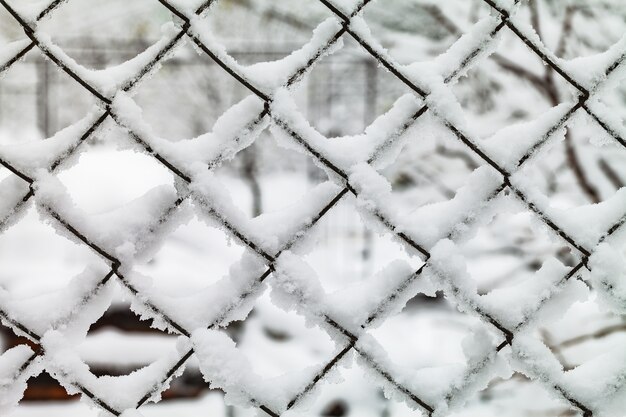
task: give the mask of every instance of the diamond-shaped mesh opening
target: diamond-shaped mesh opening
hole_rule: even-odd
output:
[[[424,297],[422,293],[417,295],[410,300],[401,312],[388,318],[379,326],[369,331],[388,354],[391,361],[400,366],[410,369],[417,369],[443,366],[451,364],[464,364],[466,360],[463,350],[463,342],[465,338],[472,335],[480,324],[480,320],[470,315],[460,313],[452,303],[443,297]],[[402,333],[404,342],[400,344],[394,342]],[[412,329],[408,335],[403,332],[406,328]]]
[[[269,61],[283,57],[307,42],[311,36],[311,32],[317,25],[332,14],[319,2],[306,2],[294,9],[288,1],[279,1],[268,4],[260,0],[242,2],[219,2],[212,8],[203,22],[211,31],[219,43],[226,46],[227,50],[243,64],[250,64],[261,61]],[[237,25],[231,25],[223,18],[226,15],[235,17],[241,24]],[[245,53],[238,56],[237,52],[247,51],[252,45],[254,50],[262,53]],[[285,38],[279,39],[275,36],[277,32],[288,34]]]
[[[447,201],[453,198],[460,188],[466,185],[469,175],[483,163],[474,153],[463,144],[459,142],[449,130],[427,113],[418,119],[413,130],[406,134],[403,140],[405,144],[394,163],[380,171],[381,175],[385,177],[392,187],[392,195],[395,199],[394,203],[405,210],[409,211],[428,204]],[[451,170],[466,175],[450,175]],[[419,131],[429,132],[427,134]]]
[[[270,132],[266,129],[259,136],[253,144],[236,154],[232,160],[226,162],[214,170],[215,174],[228,190],[235,205],[250,217],[255,217],[264,213],[270,213],[282,210],[289,210],[290,206],[304,198],[326,175],[322,170],[312,163],[309,157],[296,151],[278,146]]]
[[[580,260],[580,255],[576,249],[571,247],[547,227],[536,228],[538,219],[535,214],[524,209],[523,205],[511,195],[495,199],[490,209],[496,213],[486,225],[480,225],[473,236],[468,240],[457,246],[467,261],[467,270],[477,285],[479,293],[486,293],[494,289],[513,286],[527,279],[543,279],[532,276],[549,260],[555,259],[566,267],[574,267]]]
[[[170,352],[176,350],[176,337],[151,327],[150,322],[142,320],[132,312],[128,303],[116,295],[111,305],[105,312],[90,328],[89,332],[84,340],[75,346],[78,356],[89,366],[92,373],[97,376],[109,375],[114,376],[127,375],[164,357]]]
[[[307,326],[303,317],[292,311],[286,311],[274,305],[271,300],[270,294],[266,291],[255,303],[250,315],[242,322],[233,322],[227,329],[228,334],[237,342],[237,347],[251,363],[252,371],[267,379],[281,376],[290,372],[296,373],[308,367],[326,363],[332,358],[335,348],[331,339],[325,331],[316,326]]]
[[[3,129],[10,129],[4,134],[0,135],[0,141],[13,141],[41,139],[50,137],[62,129],[76,122],[85,116],[99,100],[46,57],[40,49],[35,46],[28,51],[20,61],[16,62],[3,72],[0,78],[0,101],[3,109],[0,113]],[[12,57],[18,50],[6,57]]]
[[[100,263],[100,258],[86,246],[75,243],[56,233],[55,229],[42,218],[35,208],[31,206],[22,220],[10,227],[0,235],[0,262],[3,266],[1,275],[2,287],[14,295],[30,296],[63,287],[89,263]]]
[[[143,111],[143,118],[152,128],[155,134],[173,141],[194,138],[212,130],[214,124],[225,111],[252,93],[227,73],[203,51],[195,50],[188,38],[187,43],[178,47],[172,57],[164,63],[162,68],[142,84],[137,93],[135,100]],[[175,114],[176,117],[163,118],[162,114]]]
[[[181,209],[188,212],[182,215],[190,218],[174,230],[169,232],[161,241],[157,252],[140,261],[135,267],[135,271],[151,278],[153,284],[158,290],[171,295],[187,295],[207,287],[221,279],[228,276],[228,271],[232,264],[238,261],[245,248],[222,230],[208,225],[194,214],[188,206]],[[181,274],[181,265],[185,265],[185,271]]]
[[[64,72],[60,72],[55,66],[46,61],[39,61],[38,65],[44,77],[48,77],[47,90],[42,88],[39,93],[41,97],[38,113],[42,113],[39,116],[43,137],[50,137],[56,132],[79,121],[86,114],[94,109],[94,105],[100,102],[88,91],[78,84]],[[43,108],[48,108],[48,112],[44,113]],[[58,106],[52,106],[51,103],[58,103]]]
[[[551,140],[552,145],[538,151],[536,156],[527,164],[522,167],[519,176],[524,178],[525,183],[532,183],[546,196],[550,197],[555,205],[563,207],[574,207],[609,200],[623,186],[626,179],[622,161],[626,160],[626,148],[610,136],[587,114],[580,110],[573,116],[565,131],[558,131]]]
[[[502,38],[494,53],[471,68],[465,77],[460,78],[459,82],[450,87],[465,111],[467,121],[472,130],[482,137],[488,137],[505,127],[514,124],[536,119],[552,107],[564,102],[574,102],[573,89],[563,77],[549,68],[536,53],[531,50],[520,38],[506,27],[501,32]]]
[[[101,69],[124,62],[141,52],[152,42],[161,36],[160,27],[169,20],[168,13],[156,2],[145,0],[138,0],[129,5],[122,0],[106,1],[78,1],[69,3],[58,9],[51,18],[42,20],[38,27],[41,31],[51,34],[53,42],[59,46],[70,56],[80,64],[88,68]],[[77,15],[83,16],[80,20],[73,19]]]
[[[489,8],[486,4],[466,2],[454,4],[447,2],[394,2],[393,7],[389,7],[381,3],[375,3],[366,8],[363,15],[375,38],[382,46],[389,50],[390,55],[402,64],[408,64],[417,61],[426,61],[444,52],[467,31],[473,23],[489,15]]]
[[[0,144],[12,144],[33,141],[51,137],[58,132],[82,119],[93,107],[98,101],[94,96],[48,60],[44,59],[40,51],[35,47],[30,50],[21,61],[15,63],[5,71],[0,79],[0,102],[2,109],[0,116],[2,127],[0,131]]]
[[[173,187],[173,176],[167,169],[150,156],[135,150],[117,150],[106,144],[89,144],[78,157],[75,164],[58,175],[59,179],[67,189],[68,194],[79,209],[91,214],[101,213],[120,208],[136,199],[140,198],[150,189],[160,186]],[[109,137],[114,137],[121,134],[125,136],[123,131],[114,128],[112,132],[107,132],[99,139],[106,142]],[[131,176],[126,175],[129,169],[137,170],[135,174]]]
[[[419,255],[391,235],[380,230],[371,230],[363,221],[355,205],[354,197],[348,196],[342,200],[319,222],[310,241],[303,244],[309,250],[303,257],[316,273],[322,285],[327,292],[333,292],[359,283],[365,280],[376,280],[375,275],[391,262],[399,259],[409,264],[412,270],[417,270],[422,263]],[[316,246],[310,248],[311,243]]]
[[[340,136],[360,134],[378,117],[390,109],[398,98],[407,93],[406,86],[381,66],[350,37],[346,34],[343,39],[345,44],[344,48],[321,60],[308,74],[304,81],[295,88],[294,97],[309,121],[323,135],[330,138]],[[365,101],[356,98],[365,96]]]

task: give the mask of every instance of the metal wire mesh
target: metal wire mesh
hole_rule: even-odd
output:
[[[443,114],[431,109],[430,92],[406,74],[401,66],[358,33],[351,25],[352,21],[371,1],[361,0],[351,13],[346,13],[327,0],[318,0],[334,14],[341,24],[341,29],[324,44],[309,55],[306,63],[291,74],[283,87],[289,87],[300,81],[314,64],[323,58],[344,35],[352,36],[376,61],[390,72],[425,103],[371,154],[366,163],[371,165],[429,110],[468,149],[502,176],[501,184],[489,195],[489,201],[506,192],[514,196],[569,245],[580,253],[582,260],[557,281],[557,285],[578,276],[582,269],[590,269],[588,261],[595,248],[581,244],[531,201],[525,192],[510,181],[511,175],[518,170],[579,110],[586,112],[621,145],[626,147],[626,140],[586,103],[591,93],[547,54],[538,40],[528,37],[516,26],[508,11],[491,0],[484,0],[498,17],[499,22],[490,31],[489,38],[494,38],[507,27],[532,50],[543,62],[566,80],[577,92],[577,102],[516,162],[513,172],[500,165],[470,137]],[[210,201],[199,206],[224,226],[232,236],[265,261],[267,270],[255,280],[259,285],[272,275],[278,258],[299,240],[333,207],[349,194],[359,195],[359,191],[350,184],[349,174],[313,145],[302,131],[272,112],[273,92],[267,91],[233,67],[191,30],[193,17],[166,0],[158,0],[177,18],[178,32],[153,55],[152,59],[127,81],[119,91],[129,92],[151,73],[157,70],[186,37],[254,95],[265,103],[263,110],[246,124],[244,131],[252,132],[266,120],[283,130],[314,159],[336,175],[335,181],[343,188],[324,205],[288,243],[275,253],[270,253],[229,220],[227,216],[211,206]],[[0,0],[1,4],[22,27],[30,42],[0,66],[0,73],[6,71],[32,49],[36,48],[101,102],[101,113],[83,133],[70,150],[47,166],[49,173],[56,173],[66,159],[81,151],[81,145],[93,135],[106,119],[110,119],[129,132],[130,137],[185,184],[192,184],[192,175],[176,163],[153,149],[140,133],[128,126],[112,105],[115,94],[105,94],[75,71],[72,64],[64,61],[64,57],[41,41],[36,31],[37,23],[63,5],[63,0],[53,0],[32,22],[25,19],[4,0]],[[333,317],[325,315],[323,319],[328,326],[344,336],[345,343],[335,356],[288,403],[286,409],[291,409],[329,373],[352,350],[384,379],[421,408],[426,415],[433,415],[435,407],[402,383],[369,353],[357,344],[359,337],[339,324]],[[46,207],[49,214],[64,228],[103,258],[111,268],[90,293],[95,294],[113,277],[134,294],[141,295],[122,272],[124,266],[118,258],[97,244],[84,232],[52,207]],[[387,296],[381,306],[393,305],[399,295],[420,277],[429,264],[431,253],[409,235],[403,232],[379,209],[373,207],[372,214],[411,251],[416,251],[424,260],[424,264]],[[6,218],[0,220],[0,225],[10,224],[36,195],[35,179],[19,169],[9,160],[0,159],[0,164],[31,186]],[[167,384],[195,353],[190,348],[168,372],[164,373],[159,384],[145,387],[145,395],[134,407],[139,408],[152,397],[166,388]],[[522,324],[510,329],[492,315],[475,306],[475,313],[501,333],[502,341],[495,350],[499,352],[512,343]],[[458,78],[468,67],[484,57],[483,43],[469,51],[458,67],[446,75],[444,82],[448,84]],[[155,303],[144,297],[145,306],[181,335],[191,337],[190,331],[171,317]],[[19,318],[0,310],[2,321],[38,345],[42,336],[20,323]],[[593,415],[593,408],[571,395],[556,382],[547,380],[575,410],[586,416]],[[123,413],[85,387],[76,379],[71,384],[103,409],[114,415]],[[185,200],[203,198],[181,190],[175,203],[164,212],[155,228],[167,222]],[[208,324],[209,329],[219,327],[221,320],[253,293],[252,288],[233,301],[215,322]],[[16,379],[46,352],[40,348],[20,366]],[[273,410],[260,399],[249,398],[255,406],[272,416],[278,416],[286,410]],[[605,232],[598,244],[617,231],[626,222],[626,214]],[[204,15],[217,0],[208,0],[195,10],[195,16]],[[604,71],[607,76],[623,63],[626,55],[622,55]],[[209,170],[217,166],[230,155],[222,155],[207,165]],[[378,318],[379,309],[360,326],[365,329]],[[532,311],[525,319],[529,322],[533,316]],[[477,368],[467,372],[478,372]]]

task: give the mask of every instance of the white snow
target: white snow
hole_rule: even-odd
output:
[[[563,140],[565,132],[564,127],[546,137],[549,131],[562,120],[571,107],[571,103],[563,103],[552,108],[533,121],[518,124],[514,124],[500,130],[490,137],[482,141],[481,145],[495,161],[510,172],[514,172],[520,159],[533,149],[534,146],[548,139],[552,145],[555,142]],[[541,150],[545,153],[546,147],[542,146]]]
[[[287,374],[271,378],[264,378],[251,371],[251,365],[244,355],[238,351],[233,341],[225,334],[219,331],[209,330],[199,330],[193,334],[192,339],[193,346],[200,361],[200,367],[205,379],[211,386],[223,389],[226,393],[225,402],[240,405],[245,407],[265,405],[276,412],[281,412],[285,410],[288,402],[299,392],[300,392],[319,370],[319,366],[313,366],[299,370],[295,370]]]
[[[63,158],[71,148],[77,144],[79,139],[84,132],[95,122],[99,116],[95,111],[90,113],[82,119],[74,124],[66,128],[61,130],[51,137],[43,140],[35,140],[27,142],[23,141],[4,145],[0,145],[0,157],[6,160],[27,175],[34,175],[38,169],[49,169],[51,164],[58,159]]]
[[[42,345],[46,351],[45,362],[46,370],[52,374],[63,386],[70,393],[80,392],[76,385],[79,384],[89,390],[95,395],[105,400],[108,405],[118,410],[123,410],[135,407],[138,401],[155,385],[159,384],[166,373],[178,360],[178,352],[174,349],[167,355],[155,362],[130,374],[116,377],[110,376],[96,377],[89,371],[89,367],[80,359],[75,350],[59,332],[53,330],[47,332],[42,339]],[[151,398],[152,402],[158,400],[159,396]],[[178,373],[182,372],[181,368]]]
[[[214,166],[233,158],[235,154],[250,144],[267,125],[266,119],[261,120],[258,124],[250,126],[263,109],[262,101],[254,97],[250,96],[233,106],[218,119],[211,132],[202,135],[196,138],[175,142],[156,136],[142,117],[142,110],[127,94],[119,92],[111,104],[117,118],[123,127],[136,134],[156,152],[165,157],[185,173],[199,169],[207,164]]]
[[[145,165],[150,184],[132,178],[141,193],[130,197],[131,179],[108,207],[92,200],[90,208],[73,197],[84,171],[69,165],[82,162],[77,155],[58,167],[66,172],[57,176],[49,170],[77,146],[81,136],[100,116],[103,105],[88,110],[88,115],[45,140],[11,140],[0,145],[0,158],[34,180],[32,187],[39,215],[61,235],[82,247],[97,246],[93,260],[77,256],[63,274],[80,264],[83,270],[63,286],[42,283],[47,273],[18,292],[22,275],[15,271],[26,259],[6,260],[14,254],[3,241],[3,267],[0,285],[0,309],[5,325],[21,336],[20,323],[40,338],[44,355],[20,373],[20,367],[34,352],[23,344],[0,355],[0,410],[2,414],[21,399],[28,379],[46,369],[70,394],[87,390],[125,417],[151,415],[135,409],[144,394],[156,403],[171,380],[182,373],[184,366],[161,385],[168,370],[190,349],[207,383],[226,392],[225,402],[252,409],[266,406],[278,414],[305,415],[319,393],[348,374],[371,382],[389,397],[415,410],[432,407],[434,416],[453,414],[497,379],[508,380],[515,370],[540,383],[567,408],[579,402],[599,416],[619,417],[626,406],[626,352],[623,338],[615,338],[607,345],[559,350],[558,343],[570,344],[574,326],[581,332],[603,330],[598,323],[581,323],[582,319],[605,310],[615,319],[626,311],[626,265],[622,235],[607,236],[607,231],[625,216],[626,191],[623,187],[598,204],[556,205],[523,170],[516,172],[520,159],[546,141],[550,147],[563,139],[573,102],[558,104],[540,115],[508,126],[480,142],[451,86],[497,49],[500,37],[493,32],[503,19],[497,12],[479,20],[445,52],[432,61],[401,64],[373,34],[363,13],[351,18],[349,29],[415,88],[393,102],[360,134],[329,138],[313,126],[292,85],[306,76],[307,66],[343,48],[342,19],[334,15],[318,24],[307,43],[280,60],[241,65],[218,39],[209,20],[192,14],[200,0],[172,2],[191,18],[189,32],[251,87],[248,96],[225,111],[209,132],[176,142],[156,135],[133,98],[139,72],[184,28],[178,23],[163,24],[160,39],[130,60],[102,70],[92,70],[78,63],[31,20],[47,5],[41,1],[19,6],[42,50],[69,68],[101,94],[120,130],[109,130],[99,139],[107,146],[126,147],[126,139],[143,158],[164,157],[171,166],[158,172]],[[461,187],[451,187],[448,200],[417,204],[394,191],[385,171],[418,141],[449,136],[451,125],[511,174],[511,183],[546,216],[590,253],[588,268],[570,277],[571,266],[547,254],[535,269],[509,284],[480,295],[461,241],[507,207],[493,193],[504,185],[502,175],[488,165],[469,169]],[[298,188],[300,198],[269,210],[252,219],[240,203],[240,190],[213,169],[231,161],[269,128],[279,146],[305,153],[328,174],[328,180],[303,186],[301,179],[285,178],[286,190]],[[364,248],[370,231],[396,236],[402,233],[425,248],[428,254],[407,253],[408,261],[359,258],[365,274],[346,277],[326,246],[317,256],[311,255],[326,237],[313,220],[334,198],[349,194],[367,229],[345,224],[323,230],[340,236],[341,245]],[[623,121],[599,98],[623,80],[625,36],[602,54],[569,60],[558,58],[516,12],[513,0],[496,0],[530,42],[593,94],[588,107],[617,134],[624,134]],[[410,344],[434,337],[433,329],[423,338],[408,303],[417,294],[434,296],[439,292],[476,323],[461,342],[451,347],[443,330],[435,363],[395,359],[391,353],[416,354]],[[90,326],[110,307],[118,284],[136,314],[156,328],[179,336],[161,336],[112,347],[111,339],[120,335],[104,331],[87,338]],[[207,262],[187,264],[172,250],[160,255],[175,257],[168,270],[149,267],[167,236],[184,227],[183,236],[220,229],[209,237],[215,245]],[[28,183],[3,169],[1,180],[0,219],[3,236],[30,232],[4,221],[28,191]],[[144,366],[128,375],[95,377],[88,366],[128,350],[124,363]],[[277,348],[260,338],[281,326],[289,327],[309,345],[307,352],[290,355],[294,341]],[[348,343],[356,346],[289,412],[288,405]],[[28,260],[58,279],[60,274],[48,262],[65,248],[50,246],[48,255]],[[22,39],[0,48],[0,66],[29,44]],[[230,322],[243,321],[254,329],[232,339],[224,329]],[[357,4],[356,0],[332,1],[348,16]],[[378,403],[366,397],[357,412],[367,416]],[[473,273],[488,273],[501,265],[491,262],[471,269]],[[394,343],[408,345],[390,350],[383,341],[395,331]],[[512,347],[497,351],[502,340],[502,326]],[[349,370],[354,355],[366,375]],[[416,122],[411,117],[425,106],[431,111]],[[105,194],[105,189],[86,179],[93,192]],[[38,249],[53,242],[43,237],[32,245]],[[410,161],[420,168],[429,161],[417,156]],[[561,358],[574,359],[577,366],[568,370]],[[202,272],[190,279],[187,269],[202,267]],[[257,364],[268,351],[272,357],[263,367]],[[95,146],[88,149],[101,158],[105,152]],[[185,34],[172,49],[190,41]],[[453,352],[451,360],[442,360],[443,351]],[[160,69],[161,60],[141,81]],[[342,261],[357,263],[355,256],[346,256]],[[37,223],[30,211],[24,221]],[[233,241],[236,249],[219,251]],[[111,280],[98,285],[108,273]]]
[[[571,60],[559,60],[559,64],[566,68],[571,75],[575,76],[576,80],[589,90],[594,90],[602,83],[600,90],[606,90],[612,86],[614,86],[626,75],[623,70],[618,71],[612,74],[607,77],[607,69],[617,62],[623,67],[622,63],[624,59],[624,51],[626,47],[626,36],[625,36],[604,52],[590,56],[575,58]],[[598,90],[593,92],[600,93]]]
[[[591,279],[601,301],[600,305],[618,314],[623,314],[626,310],[626,258],[623,251],[611,245],[610,243],[604,242],[598,246],[592,255],[589,260],[591,269]]]
[[[39,358],[26,369],[20,372],[20,369],[34,353],[31,348],[25,345],[19,345],[0,354],[0,410],[3,414],[8,413],[16,406],[21,399],[27,386],[27,380],[32,376],[36,376],[41,370]]]
[[[109,282],[103,287],[98,285],[108,272],[106,268],[101,266],[89,268],[79,275],[73,278],[67,286],[60,290],[29,298],[19,297],[11,297],[10,293],[0,289],[0,309],[9,316],[40,336],[50,329],[62,329],[65,337],[74,340],[84,338],[91,324],[97,320],[109,306],[111,301],[111,286]]]

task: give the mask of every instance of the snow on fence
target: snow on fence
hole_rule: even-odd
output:
[[[539,382],[573,410],[585,416],[620,415],[626,407],[626,357],[623,351],[608,353],[565,373],[549,349],[533,333],[539,324],[562,313],[577,300],[589,298],[591,285],[604,305],[618,313],[626,311],[626,266],[618,247],[626,216],[626,194],[623,189],[601,204],[563,211],[554,207],[520,173],[520,168],[532,163],[534,156],[561,138],[566,125],[577,111],[586,113],[622,146],[626,146],[623,128],[597,100],[598,95],[624,74],[625,40],[599,56],[570,61],[557,58],[515,14],[520,0],[484,0],[494,11],[433,62],[401,66],[374,39],[360,13],[371,1],[320,1],[336,15],[317,26],[309,43],[282,60],[244,67],[231,57],[199,20],[217,0],[208,0],[192,9],[188,1],[159,0],[175,17],[159,41],[128,62],[102,71],[91,71],[76,63],[37,28],[37,23],[63,5],[63,0],[54,0],[43,11],[0,3],[22,27],[28,39],[10,44],[0,52],[0,72],[4,72],[34,47],[101,102],[85,118],[44,141],[0,148],[0,164],[10,171],[0,202],[0,229],[13,225],[32,201],[58,232],[92,249],[106,263],[106,268],[91,266],[63,291],[32,300],[14,300],[0,292],[1,321],[37,346],[19,345],[0,356],[0,410],[18,403],[30,377],[45,369],[71,393],[78,392],[107,413],[131,416],[147,401],[155,401],[194,356],[206,380],[238,405],[257,408],[272,416],[299,414],[297,407],[307,395],[331,378],[334,370],[356,356],[387,392],[427,415],[446,415],[497,377],[508,378],[514,369]],[[447,87],[493,51],[504,28],[512,31],[546,64],[563,77],[577,93],[577,101],[561,104],[523,127],[507,128],[488,140],[478,140],[467,128],[460,107]],[[319,60],[341,48],[343,35],[352,37],[381,65],[406,85],[408,94],[358,136],[328,140],[309,125],[290,97],[290,91]],[[184,42],[191,42],[252,93],[230,109],[216,123],[212,132],[189,141],[170,142],[154,135],[132,97],[137,88]],[[177,179],[175,188],[158,186],[126,209],[125,214],[91,218],[75,208],[55,174],[66,167],[107,118],[126,130],[134,143],[165,166]],[[464,260],[454,244],[496,213],[503,197],[514,198],[578,254],[578,263],[570,268],[555,260],[546,262],[533,278],[511,288],[499,289],[480,296],[466,273]],[[377,231],[391,234],[423,262],[416,272],[403,262],[394,262],[349,295],[325,294],[303,257],[317,221],[349,194],[356,196],[361,216]],[[230,275],[198,295],[182,299],[159,293],[132,269],[135,259],[158,244],[180,218],[181,207],[188,203],[248,249],[244,257],[230,269]],[[289,209],[250,220],[236,208],[211,170],[247,147],[268,126],[281,145],[305,153],[327,172],[329,179]],[[297,312],[327,331],[337,345],[335,355],[326,363],[266,383],[251,371],[233,343],[219,328],[248,314],[255,298],[269,286],[275,303]],[[427,369],[410,375],[392,362],[367,331],[401,308],[416,293],[432,294],[440,289],[462,312],[480,317],[483,323],[463,345],[467,363],[443,369]],[[390,184],[377,172],[393,163],[405,142],[419,140],[424,124],[449,132],[484,162],[451,200],[403,213],[389,203]],[[129,376],[96,378],[71,348],[107,308],[115,280],[133,297],[133,309],[162,330],[180,335],[178,351]]]

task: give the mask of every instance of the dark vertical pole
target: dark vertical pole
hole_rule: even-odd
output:
[[[48,60],[41,59],[37,61],[38,78],[37,85],[37,109],[38,125],[40,130],[46,139],[52,135],[50,123],[49,89],[50,85],[50,73]]]
[[[260,148],[257,141],[255,141],[248,147],[242,151],[242,173],[244,178],[250,187],[251,197],[251,209],[252,217],[256,217],[262,213],[262,190],[261,185],[258,179],[260,154]],[[241,95],[243,88],[239,83],[236,83],[231,91],[231,96],[225,99],[228,102],[234,102],[238,100]]]
[[[315,85],[313,74],[312,73],[302,82],[306,82],[307,86],[307,114],[308,118],[314,125],[318,121],[319,117],[316,106],[317,101]],[[309,181],[313,182],[315,178],[315,167],[313,162],[310,157],[306,157],[305,160],[307,173],[307,177]]]
[[[333,59],[329,59],[327,65],[328,70],[325,79],[327,82],[325,90],[326,95],[324,108],[325,112],[325,122],[333,119],[333,113],[334,87],[334,71],[335,67]],[[330,136],[331,132],[327,129],[322,132],[326,137]],[[333,126],[332,133],[340,135],[344,132],[336,132]]]
[[[372,59],[364,60],[365,78],[365,95],[363,117],[364,115],[363,126],[363,130],[374,120],[376,113],[378,91],[377,78],[377,66],[376,61]],[[363,228],[363,245],[361,253],[365,275],[369,269],[367,263],[371,256],[373,241],[372,231],[364,225]]]

